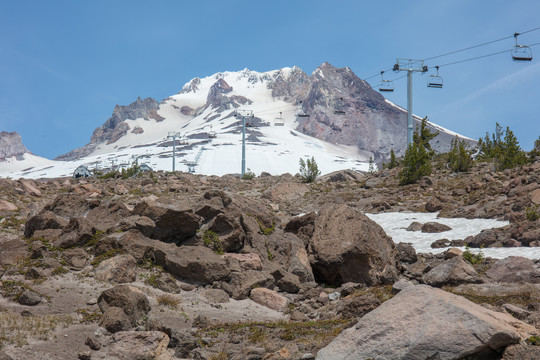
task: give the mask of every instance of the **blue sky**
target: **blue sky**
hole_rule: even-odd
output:
[[[0,131],[18,131],[31,152],[51,158],[88,143],[93,130],[110,117],[115,104],[127,105],[140,96],[160,100],[176,93],[192,78],[207,76],[220,71],[248,69],[262,71],[297,65],[309,74],[325,60],[338,67],[348,66],[363,79],[393,66],[397,58],[426,58],[540,27],[540,1],[461,0],[415,1],[346,1],[290,0],[254,1],[106,0],[78,1],[42,0],[0,1]],[[540,133],[540,45],[532,48],[537,57],[530,63],[512,63],[509,53],[440,68],[444,83],[444,89],[427,89],[425,75],[414,75],[414,113],[474,139],[494,130],[496,122],[513,130],[523,148],[530,149]],[[428,62],[429,67],[509,49],[513,46],[513,38]],[[395,103],[406,107],[406,78],[395,82],[395,92],[385,96]],[[527,44],[540,43],[540,29],[520,36],[520,42]],[[372,78],[369,82],[376,87],[378,78]],[[401,76],[390,72],[388,78]]]

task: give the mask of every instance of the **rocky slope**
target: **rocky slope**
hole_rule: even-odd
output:
[[[21,135],[16,132],[8,132],[2,131],[0,134],[0,161],[7,159],[12,157],[21,158],[23,154],[28,153],[28,151],[22,143]]]
[[[398,186],[397,168],[363,176],[348,170],[321,177],[316,183],[305,184],[292,175],[256,177],[252,180],[181,173],[151,173],[128,179],[101,179],[1,180],[0,287],[0,357],[18,359],[83,359],[287,359],[380,358],[403,359],[459,359],[469,357],[487,359],[536,359],[540,351],[532,344],[540,329],[540,268],[537,260],[515,257],[498,260],[484,259],[470,265],[459,249],[449,248],[439,255],[417,254],[412,246],[391,238],[364,213],[391,211],[439,211],[446,216],[508,218],[511,224],[496,231],[494,238],[499,246],[537,246],[540,221],[527,215],[540,201],[540,161],[517,169],[494,174],[487,163],[477,164],[471,173],[454,175],[440,165],[433,175],[414,185]],[[471,244],[488,237],[483,233],[466,241]],[[431,337],[416,336],[427,329]]]

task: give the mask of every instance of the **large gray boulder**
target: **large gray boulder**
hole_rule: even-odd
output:
[[[203,284],[211,284],[215,281],[227,280],[229,278],[230,270],[225,259],[215,253],[209,248],[202,246],[185,246],[177,247],[172,244],[163,244],[163,246],[156,246],[154,250],[154,255],[156,264],[162,267],[172,274],[182,279]]]
[[[517,256],[511,256],[497,261],[490,269],[486,271],[486,276],[490,281],[497,282],[514,283],[522,281],[528,283],[540,283],[540,266],[529,259]]]
[[[508,345],[515,344],[536,332],[535,328],[516,319],[509,315],[492,311],[475,304],[464,298],[426,285],[408,286],[394,297],[361,318],[357,325],[344,331],[326,347],[320,350],[317,356],[317,360],[376,359],[413,360],[424,360],[430,358],[443,360],[460,359],[469,356],[480,359],[499,358],[499,353]]]
[[[146,199],[135,206],[133,213],[134,215],[145,216],[151,219],[155,224],[155,229],[150,237],[168,242],[180,243],[194,236],[199,228],[202,219],[199,215],[195,214],[190,207],[179,204],[163,204],[150,199]]]
[[[460,256],[456,256],[436,266],[423,276],[423,282],[429,285],[439,287],[445,285],[458,285],[466,283],[480,283],[481,280],[476,271],[471,264],[467,262]]]
[[[356,209],[345,205],[327,206],[321,209],[319,215],[314,222],[314,230],[308,246],[311,265],[316,279],[320,282],[338,285],[347,282],[363,283],[367,285],[386,284],[393,284],[397,279],[397,251],[393,242],[380,226]]]
[[[109,308],[114,307],[121,308],[133,323],[146,316],[151,309],[150,303],[142,291],[135,287],[127,285],[118,285],[103,292],[98,299],[98,305],[101,311],[105,313]]]

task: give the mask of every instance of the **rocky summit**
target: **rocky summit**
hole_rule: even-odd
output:
[[[0,161],[4,160],[8,158],[15,157],[19,159],[23,157],[21,156],[29,151],[26,148],[22,143],[21,136],[16,132],[8,132],[2,131],[0,134]]]
[[[144,172],[132,177],[75,178],[0,180],[0,359],[234,359],[444,359],[540,359],[540,260],[521,256],[494,258],[478,256],[463,247],[517,251],[525,255],[539,245],[540,216],[532,216],[540,203],[540,161],[513,169],[493,173],[491,163],[476,162],[470,172],[456,174],[436,162],[432,176],[422,178],[417,184],[399,186],[399,167],[363,175],[349,170],[328,174],[306,184],[300,176],[263,174],[247,180],[231,176],[206,176],[180,172]],[[433,243],[434,253],[417,252],[412,244],[390,237],[375,219],[377,214],[395,212],[438,213],[438,220],[422,223],[410,221],[402,231],[419,234]],[[439,222],[455,218],[507,220],[506,225],[460,239],[444,239],[450,227]],[[216,95],[216,106],[226,106],[229,100]],[[215,93],[230,94],[222,82]]]
[[[128,105],[116,105],[110,118],[94,130],[89,143],[60,156],[53,161],[34,159],[11,169],[0,168],[0,176],[33,178],[70,176],[79,165],[101,170],[117,166],[129,166],[136,159],[156,170],[170,170],[174,152],[176,170],[209,175],[235,174],[239,172],[243,125],[242,114],[246,115],[246,166],[256,173],[267,172],[274,175],[295,171],[300,157],[315,156],[318,160],[323,174],[345,169],[368,171],[370,158],[379,165],[389,159],[392,149],[397,156],[403,156],[406,146],[407,112],[403,109],[387,100],[348,68],[337,68],[328,63],[323,63],[309,75],[297,67],[261,72],[248,70],[225,72],[191,80],[177,93],[159,101],[150,98],[138,99]],[[455,135],[472,145],[475,141],[428,121],[427,128],[440,134],[431,142],[431,148],[438,152],[447,152]],[[417,126],[422,118],[414,116],[414,122]]]

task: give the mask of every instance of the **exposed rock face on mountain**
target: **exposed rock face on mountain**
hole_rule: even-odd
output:
[[[14,156],[18,158],[29,151],[26,148],[22,143],[21,136],[16,132],[8,132],[2,131],[0,134],[0,161],[1,161]]]
[[[126,134],[130,127],[124,121],[129,119],[134,120],[140,118],[147,120],[153,119],[159,122],[165,119],[156,112],[159,108],[159,103],[155,100],[151,98],[142,99],[139,97],[136,101],[127,106],[116,105],[110,118],[102,126],[95,129],[92,135],[90,143],[81,148],[72,151],[66,154],[58,156],[55,160],[71,160],[86,156],[92,152],[98,143],[113,143]]]
[[[348,68],[337,68],[325,62],[309,76],[298,67],[288,68],[261,73],[248,70],[220,73],[204,78],[195,78],[186,84],[178,94],[164,100],[160,103],[150,98],[137,100],[128,106],[116,106],[111,117],[100,127],[95,130],[88,145],[56,158],[59,160],[71,160],[89,155],[101,144],[113,144],[128,133],[145,134],[144,128],[132,129],[125,120],[141,118],[158,122],[165,119],[185,123],[187,117],[197,123],[197,117],[204,116],[204,125],[211,125],[215,130],[223,119],[231,116],[232,111],[250,104],[257,124],[268,123],[268,118],[277,117],[277,113],[289,111],[289,115],[293,116],[290,110],[301,108],[310,117],[296,117],[293,127],[302,133],[331,143],[357,147],[366,158],[372,157],[378,162],[388,159],[391,149],[399,156],[403,155],[406,147],[407,111],[387,101],[365,81],[359,78]],[[434,151],[448,152],[454,134],[429,123],[431,131],[440,130],[440,135],[430,142]],[[274,114],[270,114],[268,102],[276,101]],[[417,125],[420,120],[416,116],[414,120]]]

